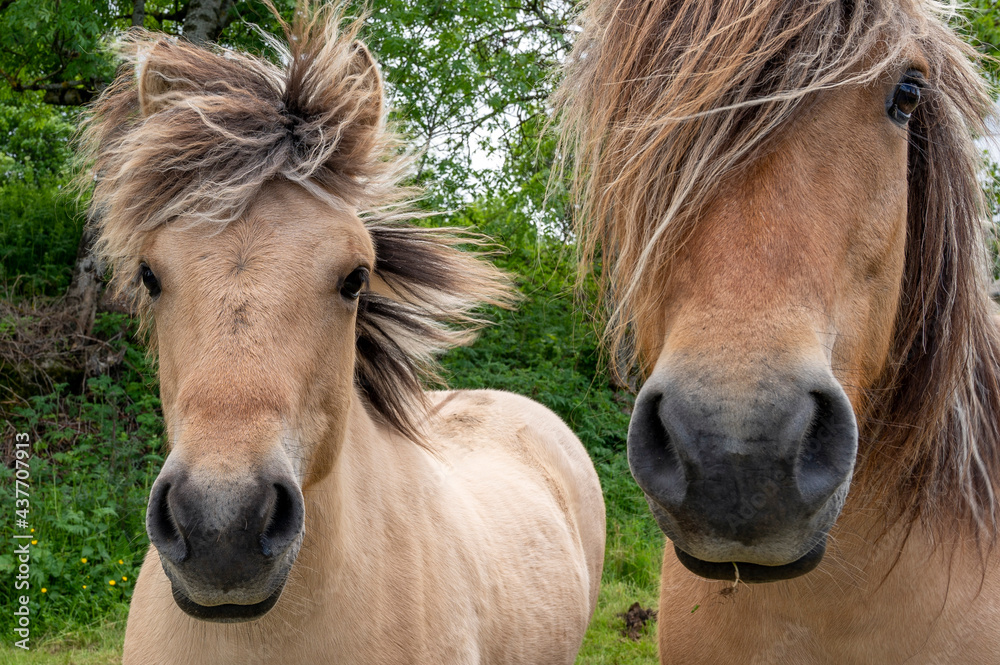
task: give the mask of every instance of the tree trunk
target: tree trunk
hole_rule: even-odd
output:
[[[234,0],[191,0],[183,24],[182,33],[185,38],[196,44],[202,44],[217,39],[222,30],[228,24],[228,14]]]
[[[145,13],[145,0],[134,0],[134,7],[132,17],[132,27],[142,27],[144,23]]]
[[[87,224],[81,238],[70,284],[64,299],[66,310],[75,320],[78,334],[89,335],[92,331],[96,313],[103,286],[100,275],[102,273],[100,263],[92,251],[97,232]]]

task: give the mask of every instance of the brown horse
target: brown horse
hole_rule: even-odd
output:
[[[289,32],[283,68],[245,54],[202,49],[164,36],[132,34],[122,48],[133,65],[99,99],[83,134],[95,184],[92,209],[99,222],[99,248],[121,289],[136,296],[155,345],[170,453],[151,491],[146,527],[152,544],[136,585],[126,630],[124,663],[386,663],[572,663],[596,603],[604,550],[604,502],[595,471],[582,445],[556,415],[526,398],[494,391],[422,392],[421,377],[433,369],[433,353],[468,339],[478,303],[509,301],[509,286],[501,272],[457,247],[476,239],[453,232],[402,225],[400,180],[408,161],[384,123],[382,78],[368,51],[354,39],[359,21],[342,31],[337,10],[301,5]]]
[[[583,28],[556,99],[562,114],[563,150],[573,158],[585,263],[601,252],[609,303],[608,335],[613,352],[638,362],[646,379],[635,405],[628,436],[629,463],[660,527],[675,546],[663,562],[659,623],[661,660],[672,663],[1000,663],[1000,561],[995,549],[1000,471],[1000,335],[986,288],[983,200],[977,180],[979,157],[972,143],[991,104],[971,50],[948,28],[952,7],[923,0],[593,0],[581,17]],[[773,583],[750,587],[733,581]]]

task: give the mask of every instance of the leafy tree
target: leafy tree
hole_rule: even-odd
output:
[[[995,0],[974,0],[968,3],[968,8],[966,12],[968,23],[964,30],[970,41],[979,51],[989,57],[984,64],[996,83],[1000,68],[1000,61],[996,60],[1000,55],[1000,14]]]
[[[415,180],[427,188],[426,205],[431,208],[457,208],[475,198],[505,200],[526,232],[566,230],[563,216],[546,213],[542,202],[548,171],[537,166],[539,154],[545,163],[552,143],[541,141],[551,85],[548,76],[567,49],[571,4],[564,0],[481,0],[438,0],[432,4],[409,0],[381,0],[371,9],[363,36],[382,61],[395,118],[419,153]],[[278,34],[280,25],[262,0],[141,0],[119,3],[108,0],[0,0],[0,118],[19,115],[73,122],[74,115],[53,111],[53,105],[71,106],[87,102],[112,79],[115,67],[105,41],[134,25],[198,40],[213,39],[223,46],[270,54],[261,30]],[[89,238],[83,237],[69,302],[95,303],[96,267],[85,251]],[[38,147],[53,145],[46,173],[55,174],[64,170],[66,133],[36,125]],[[12,172],[32,173],[41,151],[26,151],[28,144],[6,141],[9,160],[0,164]],[[295,0],[275,0],[282,17],[289,21],[295,8]],[[80,311],[77,317],[84,332],[93,320],[93,313]]]
[[[74,130],[74,115],[57,108],[39,102],[37,94],[26,97],[16,97],[0,104],[0,179],[9,182],[13,180],[33,184],[59,176],[71,155],[70,140]]]
[[[114,73],[114,66],[103,45],[105,38],[133,26],[141,26],[181,35],[199,43],[216,37],[237,16],[233,0],[188,0],[176,2],[163,0],[137,0],[133,3],[118,3],[111,0],[0,0],[0,78],[12,92],[42,91],[46,104],[79,105],[87,102],[110,81]]]

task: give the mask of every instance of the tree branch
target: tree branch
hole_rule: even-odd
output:
[[[100,81],[73,80],[68,81],[44,83],[46,76],[31,83],[25,84],[0,69],[0,75],[6,80],[12,91],[17,92],[40,91],[45,93],[43,101],[48,104],[66,106],[79,106],[87,103],[94,97],[95,91],[103,86]]]
[[[187,14],[187,8],[182,8],[172,12],[143,11],[144,16],[152,18],[161,23],[165,21],[183,22]],[[113,18],[124,20],[134,20],[134,11],[133,14],[127,14],[117,15]],[[133,22],[133,25],[140,25]]]

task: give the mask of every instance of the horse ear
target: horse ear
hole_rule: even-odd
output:
[[[139,51],[136,63],[136,74],[139,104],[142,117],[148,117],[166,106],[164,98],[171,88],[170,81],[176,78],[163,65],[162,61],[156,57],[155,52],[160,50],[160,44],[156,43]]]
[[[359,80],[359,88],[368,91],[366,102],[358,120],[367,125],[376,125],[381,121],[384,104],[384,88],[380,69],[374,57],[366,46],[360,41],[355,40],[352,45],[353,57],[351,71]]]
[[[190,72],[184,70],[184,61],[176,57],[177,45],[164,40],[160,40],[148,45],[143,45],[138,52],[136,63],[136,75],[140,110],[143,117],[147,117],[171,105],[171,100],[182,93],[191,92],[196,87],[190,76]]]
[[[352,51],[349,77],[354,79],[353,88],[357,91],[359,101],[340,146],[340,154],[352,158],[364,158],[377,141],[382,132],[382,125],[384,109],[384,87],[380,70],[373,56],[366,46],[358,40],[352,44]]]

